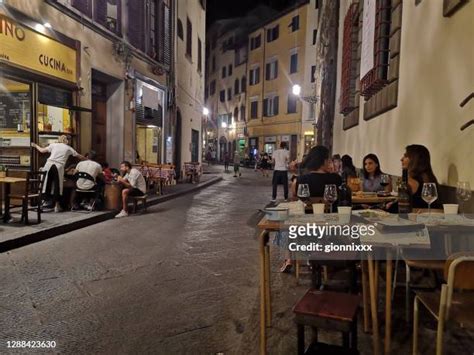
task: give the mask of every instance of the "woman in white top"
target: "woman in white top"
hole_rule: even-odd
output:
[[[43,187],[43,192],[47,197],[51,198],[53,203],[55,212],[60,212],[61,210],[59,200],[63,190],[64,175],[65,165],[68,159],[71,155],[80,159],[80,160],[84,160],[85,158],[68,145],[68,139],[66,135],[61,135],[58,139],[58,143],[50,143],[47,147],[43,148],[34,143],[30,145],[41,153],[51,153],[42,170],[47,172],[46,178]]]

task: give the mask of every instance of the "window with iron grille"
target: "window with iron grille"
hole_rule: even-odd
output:
[[[374,45],[374,66],[361,80],[361,95],[365,97],[366,100],[372,96],[388,84],[389,45],[391,14],[391,0],[376,0],[375,28]]]
[[[353,3],[350,7],[345,17],[344,22],[343,42],[342,61],[340,108],[341,114],[346,114],[352,111],[357,106],[356,99],[356,84],[358,72],[356,68],[359,62],[357,55],[358,36],[359,26],[359,21],[358,4]]]
[[[192,25],[189,19],[190,18],[187,18],[186,35],[186,55],[192,58]]]

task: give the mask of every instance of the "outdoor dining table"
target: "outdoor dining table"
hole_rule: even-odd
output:
[[[418,244],[414,243],[407,245],[396,245],[386,240],[377,241],[370,241],[374,248],[385,252],[386,269],[385,316],[385,326],[384,349],[384,354],[390,354],[391,350],[391,327],[392,299],[391,294],[393,265],[393,251],[397,248],[401,247],[406,248],[427,249],[431,249],[431,243],[426,243]],[[372,323],[373,339],[373,351],[374,355],[379,355],[381,352],[378,318],[377,297],[379,261],[374,258],[372,253],[367,253],[367,259],[368,271],[369,275],[370,311]],[[465,224],[441,224],[427,223],[425,224],[431,239],[436,235],[451,234],[474,233],[474,222],[466,220]]]
[[[26,182],[26,178],[8,177],[1,177],[0,180],[0,184],[4,185],[4,193],[3,198],[4,196],[5,211],[2,219],[4,223],[8,223],[11,217],[10,214],[10,199],[11,185],[13,184]],[[2,212],[1,209],[1,203],[0,206],[0,213]]]

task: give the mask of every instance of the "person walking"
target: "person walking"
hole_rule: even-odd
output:
[[[234,177],[237,177],[237,172],[239,177],[241,176],[240,167],[240,154],[238,150],[237,149],[234,153],[234,157],[233,161],[234,165]]]
[[[262,172],[262,176],[264,177],[268,177],[268,171],[270,168],[271,161],[267,153],[264,153],[260,161],[260,168]]]
[[[277,186],[283,184],[285,201],[288,200],[288,165],[290,157],[289,151],[286,148],[288,143],[284,142],[280,142],[280,149],[275,150],[272,157],[274,164],[274,169],[272,183],[272,198],[271,202],[276,202],[277,192]]]
[[[230,153],[226,152],[224,154],[224,163],[225,173],[228,173],[229,171],[229,163],[230,159],[229,154]]]

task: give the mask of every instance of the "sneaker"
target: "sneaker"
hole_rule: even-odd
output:
[[[128,217],[128,213],[126,211],[122,210],[121,211],[121,212],[114,217],[117,218]]]
[[[273,200],[269,201],[273,203],[276,202],[276,199],[272,199]]]

